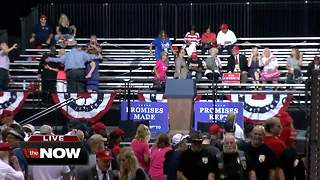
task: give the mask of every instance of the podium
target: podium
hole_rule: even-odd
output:
[[[165,91],[165,95],[168,100],[169,112],[169,123],[170,133],[174,133],[179,132],[186,133],[190,131],[192,127],[193,111],[193,100],[195,96],[196,89],[194,81],[191,79],[183,80],[177,79],[173,79],[171,80],[167,80],[166,83]]]

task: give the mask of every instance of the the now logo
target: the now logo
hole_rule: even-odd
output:
[[[30,165],[65,165],[78,164],[76,165],[83,164],[81,165],[87,164],[88,158],[88,153],[83,145],[76,136],[51,136],[45,135],[47,136],[31,136],[28,142],[23,142],[20,144],[24,155]]]

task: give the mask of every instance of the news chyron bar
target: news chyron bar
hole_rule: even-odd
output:
[[[86,165],[88,162],[88,153],[84,145],[77,136],[49,135],[34,135],[30,136],[29,140],[25,142],[21,142],[20,146],[25,157],[29,165]]]

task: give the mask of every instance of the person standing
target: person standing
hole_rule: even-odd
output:
[[[166,61],[167,61],[167,57],[168,57],[166,52],[162,52],[161,55],[161,59],[157,61],[156,60],[156,64],[154,68],[154,74],[155,72],[154,81],[154,86],[156,89],[161,91],[165,89],[165,85],[167,77],[167,73],[168,65]]]
[[[85,92],[86,88],[85,89],[86,82],[85,78],[86,74],[85,67],[86,69],[85,63],[90,62],[92,58],[93,57],[86,53],[86,52],[82,51],[80,46],[76,45],[72,50],[61,57],[57,58],[50,57],[45,61],[50,62],[59,62],[64,64],[67,78],[67,88],[68,92]]]
[[[4,91],[8,89],[8,85],[10,80],[9,77],[9,67],[10,61],[8,55],[12,50],[17,48],[17,46],[19,45],[15,44],[9,48],[6,42],[1,42],[0,45],[0,91]]]
[[[218,171],[217,162],[216,158],[211,155],[211,153],[204,149],[202,144],[203,138],[200,132],[194,131],[196,132],[191,132],[190,136],[191,140],[191,148],[188,149],[183,152],[182,153],[180,157],[178,165],[177,172],[178,179],[187,180],[185,179],[192,180],[214,180],[216,175]]]
[[[16,156],[9,156],[10,146],[10,144],[6,143],[0,143],[0,179],[24,180],[25,179],[20,167],[19,162]],[[10,163],[12,166],[12,167],[8,164]]]
[[[178,51],[178,56],[175,60],[175,69],[174,78],[179,79],[186,79],[188,72],[188,70],[185,58],[184,59],[185,54],[185,50],[183,48],[179,48]]]
[[[267,180],[274,179],[275,177],[275,172],[277,164],[277,161],[274,153],[268,146],[264,144],[263,139],[265,134],[264,127],[260,125],[256,125],[253,129],[251,133],[250,142],[244,144],[243,149],[246,153],[253,164],[254,169],[255,169],[257,180]]]
[[[160,60],[161,58],[161,53],[164,52],[169,53],[169,49],[171,49],[172,52],[174,52],[172,48],[172,43],[168,37],[166,31],[163,30],[159,32],[159,36],[153,40],[149,47],[150,53],[150,55],[153,55],[152,51],[152,47],[155,46],[155,58],[156,60]]]

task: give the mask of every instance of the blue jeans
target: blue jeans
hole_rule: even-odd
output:
[[[202,77],[202,73],[200,72],[196,72],[196,73],[195,75],[196,79],[201,79]],[[187,79],[192,79],[192,72],[194,71],[189,71],[187,75]]]

